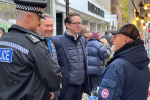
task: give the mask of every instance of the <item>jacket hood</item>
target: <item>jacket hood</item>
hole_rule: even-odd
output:
[[[143,68],[148,66],[149,62],[149,57],[148,59],[147,53],[144,47],[144,42],[140,39],[134,41],[133,42],[127,43],[122,47],[118,50],[117,51],[115,51],[119,53],[115,53],[113,58],[107,63],[110,63],[115,60],[115,59],[120,58],[124,59],[135,65],[137,67],[141,69],[143,69]]]

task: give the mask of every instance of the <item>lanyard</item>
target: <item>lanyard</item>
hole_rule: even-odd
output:
[[[50,38],[48,38],[48,43],[47,41],[48,47],[49,48],[51,55],[52,53],[52,51],[50,45]]]

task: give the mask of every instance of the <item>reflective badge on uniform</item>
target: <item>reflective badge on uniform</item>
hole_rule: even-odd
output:
[[[12,49],[0,48],[0,62],[12,62],[12,56],[13,50]]]
[[[101,93],[101,95],[103,98],[107,98],[109,96],[109,92],[108,89],[103,89]]]
[[[38,38],[35,36],[30,34],[26,34],[26,35],[33,43],[37,43],[40,42],[39,38]]]

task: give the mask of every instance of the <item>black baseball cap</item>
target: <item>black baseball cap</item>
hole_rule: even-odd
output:
[[[122,26],[117,30],[110,30],[106,32],[113,34],[112,35],[118,34],[122,34],[129,37],[130,38],[134,40],[136,40],[138,36],[139,38],[140,36],[139,32],[135,25],[131,24],[126,24]]]
[[[33,12],[38,14],[41,18],[45,19],[46,18],[42,15],[44,11],[44,9],[47,5],[47,2],[41,1],[27,0],[14,0],[14,2],[16,5],[16,9],[22,10],[25,11]]]

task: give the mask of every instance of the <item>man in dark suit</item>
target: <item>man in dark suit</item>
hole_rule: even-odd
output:
[[[81,19],[79,14],[73,13],[69,13],[65,19],[66,32],[62,35],[52,37],[52,41],[54,42],[57,53],[58,59],[58,64],[60,65],[62,74],[62,88],[60,92],[59,100],[81,100],[82,96],[83,91],[84,92],[88,93],[87,70],[87,61],[86,46],[86,42],[85,38],[80,35],[82,34],[79,34],[81,26]]]

